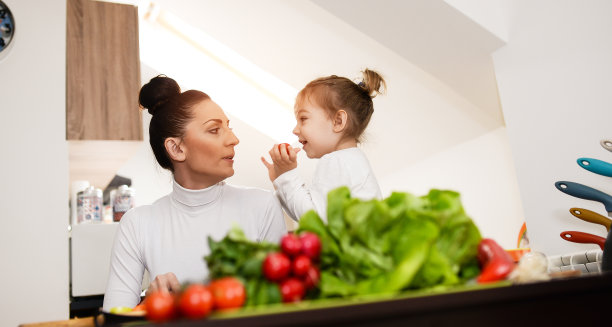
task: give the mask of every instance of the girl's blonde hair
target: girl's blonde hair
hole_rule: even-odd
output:
[[[356,83],[347,78],[333,75],[316,79],[307,84],[298,94],[296,99],[295,108],[301,107],[308,102],[315,104],[326,110],[332,119],[338,110],[345,110],[348,115],[348,123],[344,136],[354,138],[357,142],[361,142],[361,137],[369,122],[374,109],[372,100],[376,95],[381,94],[386,90],[386,84],[382,76],[375,71],[366,68],[362,73],[362,81]]]

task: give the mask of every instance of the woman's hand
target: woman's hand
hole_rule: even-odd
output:
[[[174,273],[170,272],[162,275],[157,275],[153,281],[152,281],[147,290],[147,294],[157,291],[176,293],[180,291],[181,286],[177,278]]]
[[[260,158],[268,170],[270,180],[273,182],[276,178],[284,173],[297,167],[297,154],[301,149],[292,147],[286,143],[280,144],[275,144],[269,152],[271,158],[274,163],[270,163],[263,157]]]

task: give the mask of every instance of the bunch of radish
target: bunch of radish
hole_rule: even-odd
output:
[[[317,266],[321,250],[321,243],[319,238],[315,233],[305,232],[299,235],[292,233],[287,234],[281,239],[280,246],[281,251],[268,254],[262,264],[262,270],[265,277],[270,281],[279,284],[283,302],[294,302],[302,300],[308,290],[314,288],[318,283],[320,276],[320,272]]]

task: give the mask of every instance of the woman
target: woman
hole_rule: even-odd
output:
[[[148,290],[178,291],[181,283],[191,281],[203,281],[207,275],[207,267],[203,258],[209,253],[207,238],[221,239],[234,224],[239,225],[251,240],[277,242],[286,231],[282,210],[277,198],[269,191],[228,185],[223,181],[234,174],[233,166],[234,148],[239,141],[229,126],[229,121],[222,109],[203,92],[192,90],[183,92],[173,79],[158,75],[140,89],[139,103],[153,115],[149,127],[150,143],[158,164],[174,173],[173,192],[151,204],[132,209],[123,216],[113,245],[109,276],[104,301],[104,310],[119,306],[134,307],[140,300],[142,279],[145,268],[154,279]]]

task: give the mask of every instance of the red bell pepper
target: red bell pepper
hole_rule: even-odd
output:
[[[509,254],[496,242],[492,239],[482,239],[478,247],[478,254],[477,254],[482,270],[477,279],[478,283],[484,283],[502,280],[506,278],[514,268],[514,262]]]

